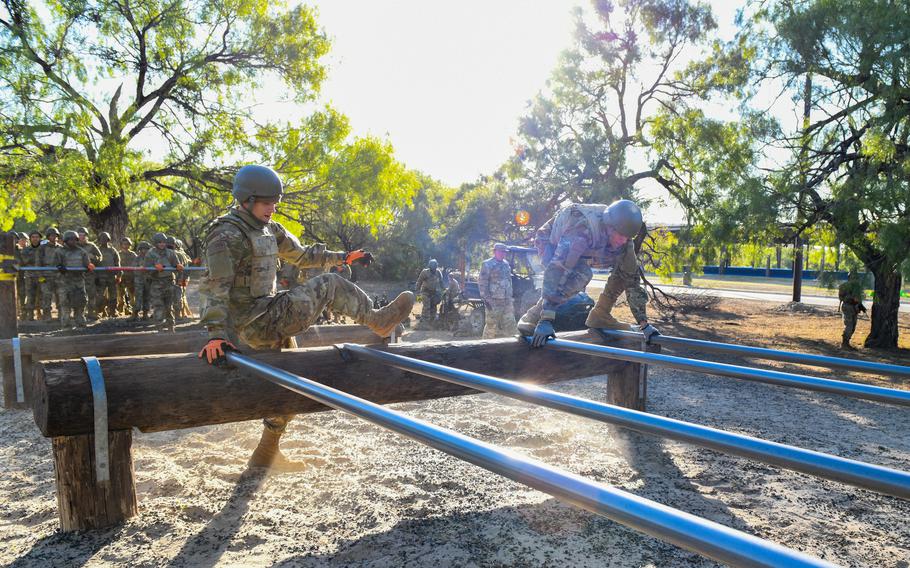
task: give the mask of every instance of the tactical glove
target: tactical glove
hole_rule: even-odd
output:
[[[535,348],[543,347],[546,343],[547,339],[551,338],[555,338],[555,332],[552,321],[548,320],[540,320],[536,326],[531,341],[531,346]]]
[[[184,265],[179,263],[175,267],[178,272],[184,270]]]
[[[163,264],[159,263],[155,263],[154,267],[158,272],[162,272],[164,269],[164,268]]]
[[[87,266],[87,270],[92,273],[95,269],[95,264],[89,262]]]
[[[649,323],[640,329],[641,332],[644,336],[646,343],[650,343],[653,337],[661,335],[659,331],[652,325]]]
[[[220,338],[213,338],[208,342],[198,354],[198,358],[203,358],[203,354],[210,365],[221,366],[226,364],[225,351],[238,351],[234,345],[228,341]]]
[[[60,273],[64,273],[67,272],[67,268],[65,265],[61,264],[56,266],[58,267],[57,268]]]
[[[344,260],[344,264],[350,265],[354,262],[358,262],[362,266],[366,267],[370,265],[374,259],[373,255],[369,252],[367,252],[362,249],[358,249],[347,253]]]

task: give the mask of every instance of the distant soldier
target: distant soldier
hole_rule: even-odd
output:
[[[855,348],[850,345],[850,340],[855,330],[859,314],[867,311],[862,302],[864,298],[864,293],[862,281],[855,269],[851,269],[848,275],[848,280],[839,286],[838,293],[840,304],[840,311],[842,312],[844,328],[842,336],[841,349],[855,351]]]
[[[493,248],[493,257],[485,260],[482,264],[478,280],[480,293],[485,305],[485,323],[482,337],[486,339],[513,335],[517,333],[516,321],[514,311],[511,267],[505,259],[508,248],[504,243],[496,243]]]
[[[425,329],[431,327],[436,318],[437,308],[441,300],[443,289],[443,276],[435,259],[431,259],[419,275],[416,282],[416,288],[422,299],[422,304],[421,319],[419,327]]]
[[[97,290],[97,303],[96,308],[102,317],[117,317],[117,285],[120,278],[120,273],[102,271],[96,275]],[[111,245],[111,235],[107,232],[102,232],[99,236],[99,250],[101,257],[98,267],[120,267],[120,256],[116,249]]]
[[[62,281],[62,276],[52,272],[43,272],[39,279],[41,286],[41,309],[43,321],[50,321],[52,317],[52,302],[57,305],[58,313],[62,311],[60,307],[60,296]],[[38,264],[42,266],[57,266],[57,252],[64,247],[58,240],[60,234],[57,228],[49,227],[45,232],[46,242],[41,245],[38,254],[39,259]]]
[[[121,315],[130,315],[135,299],[135,273],[131,271],[124,271],[121,275],[120,282],[118,283],[117,306],[117,312]],[[131,250],[133,243],[129,237],[123,237],[120,242],[120,248],[119,253],[121,266],[128,268],[135,268],[137,265],[138,254]]]
[[[152,237],[153,248],[148,251],[144,260],[144,267],[156,269],[146,272],[146,282],[149,286],[149,296],[155,321],[163,324],[163,329],[171,332],[175,331],[174,296],[174,291],[176,279],[175,271],[166,271],[165,268],[175,268],[177,273],[183,272],[183,266],[175,252],[167,248],[167,235],[159,232]]]
[[[71,327],[71,314],[77,327],[84,327],[86,323],[84,313],[87,301],[85,285],[84,271],[72,269],[88,268],[88,274],[92,273],[95,267],[84,248],[79,246],[77,233],[73,231],[66,231],[63,236],[64,246],[56,250],[55,264],[62,275],[60,295],[60,316],[61,324],[64,328]]]
[[[87,298],[87,320],[94,321],[98,319],[96,312],[97,308],[97,286],[96,275],[93,273],[85,273],[85,291]],[[92,241],[88,240],[88,228],[82,227],[77,230],[78,240],[78,247],[85,251],[88,256],[91,263],[96,265],[101,262],[101,253],[98,247]]]
[[[445,290],[442,295],[441,310],[441,314],[440,318],[444,321],[447,328],[457,323],[458,319],[456,301],[461,297],[461,284],[460,286],[461,272],[454,271],[448,274],[448,282]]]
[[[39,298],[43,273],[32,271],[22,273],[24,282],[21,299],[24,300],[24,307],[21,316],[24,321],[33,321],[35,317],[35,310],[38,309],[40,315],[40,307]],[[40,256],[42,233],[37,230],[32,230],[28,236],[29,242],[26,247],[18,251],[20,266],[40,266]]]
[[[149,309],[150,305],[148,280],[146,271],[136,271],[134,274],[134,291],[133,310],[129,321],[138,321],[142,312],[142,320],[149,320]],[[136,267],[145,267],[144,263],[148,252],[152,248],[150,243],[146,241],[140,241],[137,247]]]
[[[18,271],[15,278],[18,305],[17,307],[19,320],[26,320],[26,305],[27,301],[26,280],[26,275],[24,271]],[[28,235],[21,232],[11,231],[8,233],[14,237],[14,246],[13,257],[15,265],[22,266],[24,261],[22,255],[25,253],[29,243]]]
[[[533,347],[542,347],[550,337],[555,337],[554,322],[557,309],[571,298],[585,289],[593,277],[590,263],[612,267],[612,271],[602,292],[584,324],[591,329],[620,329],[629,330],[631,326],[615,319],[611,312],[618,297],[625,291],[629,307],[638,324],[637,329],[649,340],[659,332],[647,320],[646,312],[647,296],[640,283],[639,266],[632,240],[644,226],[639,206],[628,200],[619,200],[608,206],[601,204],[570,204],[562,208],[536,232],[535,243],[545,268],[541,299],[520,318],[518,328],[521,333],[532,337]]]
[[[187,297],[187,288],[191,272],[185,271],[181,273],[182,278],[178,278],[180,306],[180,310],[174,314],[179,318],[188,319],[194,317],[189,307]],[[181,239],[176,239],[176,246],[175,251],[180,255],[185,266],[201,263],[197,258],[196,263],[189,255]]]
[[[175,275],[172,300],[174,316],[178,319],[184,319],[184,311],[185,291],[187,283],[187,273],[185,271]],[[180,241],[173,236],[167,236],[167,248],[173,251],[177,257],[178,263],[184,266],[189,265],[191,261],[188,256],[182,251],[182,247],[178,245]]]

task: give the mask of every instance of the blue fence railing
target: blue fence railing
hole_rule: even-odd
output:
[[[783,278],[789,279],[793,277],[793,273],[792,269],[786,268],[769,268],[771,269],[736,266],[729,266],[724,268],[724,275],[729,276],[737,276],[760,277]],[[806,280],[818,279],[818,270],[803,270],[802,277]],[[707,275],[716,275],[720,274],[718,265],[712,266],[703,266],[703,273]],[[847,271],[838,271],[833,273],[837,280],[846,280],[848,276]]]

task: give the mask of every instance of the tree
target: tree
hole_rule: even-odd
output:
[[[672,193],[678,191],[667,162],[650,151],[652,143],[650,127],[658,109],[682,107],[693,94],[692,88],[677,77],[674,71],[683,53],[702,43],[716,26],[709,7],[680,0],[623,0],[615,3],[605,0],[594,0],[592,16],[578,8],[576,15],[576,45],[562,56],[560,64],[548,84],[548,92],[536,97],[520,125],[520,142],[515,160],[519,173],[535,190],[550,199],[550,210],[565,199],[609,203],[616,198],[635,198],[636,184],[647,179],[656,180]]]
[[[247,148],[253,106],[249,104],[250,93],[266,84],[285,89],[295,102],[311,101],[325,73],[320,60],[330,46],[309,8],[302,6],[276,11],[266,2],[239,0],[229,3],[213,0],[162,1],[106,0],[46,0],[42,3],[4,0],[0,9],[0,150],[0,178],[9,189],[9,199],[0,198],[3,214],[29,217],[28,206],[39,192],[70,193],[85,211],[93,229],[123,236],[128,226],[127,195],[137,183],[148,182],[179,192],[179,180],[188,180],[185,189],[228,189],[232,168],[219,164]],[[166,147],[162,165],[147,161],[139,147],[155,137]],[[271,130],[266,127],[255,134],[260,137]]]
[[[727,48],[729,57],[720,57],[698,70],[704,74],[712,65],[714,78],[729,74],[729,60],[747,61],[751,80],[798,94],[800,99],[812,98],[811,118],[775,139],[778,147],[790,156],[783,166],[772,168],[762,185],[737,194],[746,207],[754,210],[765,207],[777,212],[777,223],[793,223],[797,235],[816,226],[835,232],[837,242],[845,244],[875,276],[871,331],[864,342],[867,347],[897,347],[899,298],[902,279],[901,269],[910,254],[910,111],[910,5],[882,0],[782,0],[758,5],[746,18],[738,39]],[[802,92],[806,83],[812,86],[808,97]]]

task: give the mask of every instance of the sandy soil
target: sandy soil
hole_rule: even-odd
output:
[[[284,446],[290,457],[310,464],[305,472],[270,476],[245,469],[245,462],[258,439],[261,425],[251,422],[134,436],[134,455],[141,515],[114,529],[81,534],[58,532],[50,443],[39,435],[27,411],[0,411],[0,564],[16,566],[434,566],[715,566],[710,561],[561,503],[552,498],[338,412],[302,416],[290,426]],[[393,405],[396,410],[523,453],[553,465],[843,565],[905,567],[910,566],[910,502],[674,442],[665,441],[491,395]],[[648,409],[653,413],[910,471],[910,416],[906,408],[664,369],[650,370]],[[819,309],[804,313],[741,301],[724,301],[713,311],[661,326],[668,333],[835,354],[840,330],[836,313]],[[597,400],[604,400],[604,376],[555,384],[557,390]],[[910,388],[900,382],[829,371],[825,376]],[[860,356],[910,364],[908,344],[888,357],[863,352]],[[428,340],[440,334],[413,331],[405,340]],[[902,337],[910,337],[910,321],[903,319]]]

